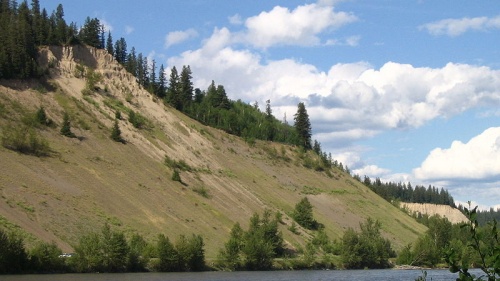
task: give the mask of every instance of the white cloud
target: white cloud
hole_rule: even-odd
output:
[[[344,12],[335,12],[332,3],[327,3],[324,1],[320,3],[316,3],[300,6],[291,11],[287,8],[279,6],[274,7],[270,12],[262,12],[258,15],[246,19],[245,24],[247,30],[244,36],[247,43],[259,48],[267,48],[276,45],[297,45],[304,46],[319,45],[320,41],[319,34],[325,31],[335,29],[357,20],[357,16]]]
[[[166,37],[165,40],[165,48],[168,48],[172,46],[183,42],[189,39],[197,37],[198,35],[197,31],[193,29],[186,29],[188,30],[181,31],[177,31],[169,32]]]
[[[291,59],[263,61],[259,53],[248,50],[234,48],[234,35],[226,28],[214,30],[212,36],[204,41],[200,49],[187,51],[178,56],[169,59],[169,66],[191,65],[195,79],[195,86],[205,89],[212,79],[225,86],[230,98],[249,102],[258,101],[260,105],[270,98],[275,116],[280,119],[286,114],[291,122],[296,111],[296,105],[300,100],[305,102],[312,122],[315,135],[329,151],[339,145],[346,146],[357,140],[369,138],[384,130],[413,128],[418,127],[435,118],[450,117],[475,107],[496,108],[500,105],[500,70],[495,70],[485,67],[450,63],[441,68],[415,67],[411,65],[389,62],[377,69],[364,62],[333,65],[328,72],[321,71],[312,65]]]
[[[432,151],[421,165],[422,166],[414,170],[415,178],[426,180],[438,180],[454,182],[461,181],[483,181],[500,180],[500,127],[493,127],[486,130],[466,143],[459,141],[454,141],[449,148],[445,149],[437,148]]]
[[[387,175],[390,171],[390,170],[378,167],[379,166],[373,165],[367,165],[363,167],[358,169],[353,170],[353,174],[356,174],[362,177],[366,175],[370,177],[371,178],[381,177]]]
[[[100,24],[104,26],[104,32],[109,33],[107,32],[112,32],[113,30],[113,26],[110,24],[104,19],[99,19]]]
[[[238,14],[234,14],[236,15],[231,16],[228,18],[229,22],[233,25],[239,25],[243,24],[243,21],[240,15]]]
[[[125,28],[125,34],[127,35],[131,34],[135,30],[132,26],[126,25]]]
[[[428,31],[431,34],[436,36],[445,35],[452,37],[458,36],[468,31],[474,30],[475,31],[483,31],[491,29],[500,29],[500,15],[492,18],[484,17],[480,17],[470,18],[466,17],[459,19],[446,19],[435,22],[428,23],[420,26],[419,29],[423,29]]]
[[[359,42],[361,38],[361,36],[351,36],[343,40],[337,39],[329,39],[323,44],[326,46],[347,46],[354,47],[359,45]]]

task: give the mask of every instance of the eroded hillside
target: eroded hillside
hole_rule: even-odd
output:
[[[246,227],[249,217],[255,212],[262,213],[265,208],[284,213],[284,225],[280,226],[289,247],[303,245],[310,237],[309,232],[302,230],[299,236],[286,229],[292,220],[286,215],[302,197],[307,196],[313,205],[315,218],[324,225],[331,238],[339,238],[347,227],[358,228],[359,223],[369,217],[380,220],[384,233],[397,248],[414,241],[426,228],[340,170],[333,169],[331,175],[304,168],[297,148],[273,143],[257,142],[251,145],[238,138],[200,124],[164,104],[139,86],[134,78],[105,51],[81,46],[53,47],[42,49],[40,57],[41,65],[47,67],[50,78],[44,82],[0,82],[0,123],[3,134],[8,126],[17,126],[25,115],[43,106],[47,114],[58,126],[36,129],[48,142],[52,151],[49,157],[38,157],[22,154],[0,147],[0,218],[3,226],[13,228],[18,226],[34,237],[59,244],[67,252],[80,236],[90,231],[97,231],[107,222],[129,233],[138,232],[151,239],[161,232],[173,238],[183,234],[197,233],[204,236],[208,258],[214,257],[228,236],[230,228],[237,221]],[[103,77],[91,93],[81,94],[87,83],[82,71],[92,69]],[[73,131],[78,138],[68,138],[58,134],[64,111],[69,114]],[[122,119],[118,121],[126,145],[112,140],[110,135],[117,110],[121,111]],[[173,162],[184,165],[181,173],[182,183],[171,181],[173,169],[164,164],[166,155]],[[144,127],[137,129],[127,119],[130,110],[145,117]]]
[[[409,213],[417,215],[430,215],[428,216],[438,215],[444,218],[446,218],[452,223],[456,224],[466,222],[468,221],[467,217],[459,210],[450,206],[446,205],[440,205],[425,203],[406,203],[402,202],[400,207],[407,209]]]

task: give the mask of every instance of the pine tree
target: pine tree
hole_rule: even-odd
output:
[[[127,57],[127,45],[125,40],[122,36],[120,39],[115,42],[114,52],[115,56],[115,58],[119,63],[124,64],[125,64]]]
[[[192,101],[193,97],[193,84],[191,80],[192,78],[192,74],[191,70],[189,66],[183,66],[180,76],[179,87],[181,99],[182,109],[185,111]]]
[[[55,17],[55,39],[58,45],[62,44],[66,44],[68,38],[67,37],[67,25],[64,19],[64,12],[62,4],[59,4],[56,9],[56,11],[54,15]]]
[[[158,85],[157,90],[155,94],[160,98],[162,99],[165,97],[166,93],[166,81],[165,72],[163,64],[161,64],[159,71]]]
[[[179,110],[182,108],[182,103],[181,99],[180,92],[179,78],[177,70],[175,66],[173,66],[171,70],[169,81],[169,84],[167,90],[166,98],[167,102],[175,108]]]
[[[69,115],[65,112],[63,117],[63,121],[62,126],[60,132],[63,136],[69,137],[71,138],[75,138],[76,136],[71,130],[71,126],[69,118]]]
[[[111,139],[117,142],[121,142],[124,143],[124,140],[121,135],[121,131],[118,124],[118,120],[116,118],[112,129],[111,135]]]
[[[78,36],[81,42],[90,46],[97,48],[102,48],[101,36],[102,30],[102,26],[100,23],[99,19],[95,18],[91,19],[90,17],[86,17],[85,23],[82,28],[81,28]]]
[[[298,134],[300,142],[299,145],[303,147],[304,149],[308,150],[312,148],[311,141],[311,137],[312,135],[311,130],[311,126],[308,114],[305,107],[304,103],[300,102],[298,105],[298,109],[296,114],[294,116],[295,123],[294,126]]]
[[[111,34],[110,30],[109,32],[108,30],[108,34],[106,42],[106,49],[109,54],[113,55],[114,53],[113,42]]]
[[[151,64],[149,72],[148,82],[147,88],[150,93],[155,94],[157,90],[156,91],[157,87],[156,66],[156,61],[153,59],[151,62]]]
[[[292,214],[292,216],[297,223],[305,228],[310,229],[317,229],[318,227],[318,222],[314,220],[312,211],[313,207],[307,197],[304,197],[300,202],[296,204],[295,208]]]

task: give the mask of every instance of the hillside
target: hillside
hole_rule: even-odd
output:
[[[262,213],[265,208],[284,213],[285,225],[281,226],[287,244],[291,247],[302,245],[311,235],[303,229],[301,235],[292,234],[287,228],[291,221],[287,214],[302,197],[307,196],[313,205],[315,219],[324,224],[329,237],[338,239],[348,227],[358,228],[359,223],[369,217],[380,220],[384,234],[397,249],[413,241],[425,231],[425,227],[340,170],[333,169],[332,176],[303,167],[298,150],[294,147],[259,141],[249,144],[238,138],[200,124],[164,104],[139,86],[134,78],[105,51],[81,46],[47,47],[40,51],[40,64],[48,70],[49,79],[45,81],[0,81],[0,124],[3,135],[8,125],[18,126],[23,116],[43,106],[49,118],[58,124],[57,128],[42,128],[37,130],[48,142],[52,151],[50,157],[38,157],[22,154],[0,147],[0,225],[9,228],[20,228],[33,238],[56,242],[65,251],[71,251],[79,236],[90,231],[98,231],[106,221],[128,233],[138,232],[151,239],[161,232],[173,238],[181,234],[203,234],[208,258],[213,258],[226,239],[233,224],[238,221],[245,227],[254,212]],[[92,69],[103,76],[94,93],[82,95],[86,83],[79,73],[82,68]],[[109,138],[117,108],[123,112],[119,124],[125,144],[114,142]],[[184,161],[187,167],[181,172],[182,183],[171,181],[173,169],[163,164],[166,156],[177,163]],[[58,134],[64,111],[69,114],[73,131],[78,138],[68,138]],[[132,110],[147,118],[145,128],[137,129],[128,122],[125,112]]]
[[[430,216],[437,215],[447,218],[450,222],[455,224],[465,222],[467,221],[467,217],[459,210],[446,205],[440,205],[424,203],[408,203],[402,202],[400,207],[407,209],[411,214],[419,213],[423,215],[425,214]]]

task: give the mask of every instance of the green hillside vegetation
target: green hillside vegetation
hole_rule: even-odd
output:
[[[324,231],[332,240],[339,239],[347,228],[359,229],[359,224],[369,217],[382,222],[381,231],[396,250],[413,241],[425,231],[424,227],[355,180],[350,175],[334,165],[326,171],[305,168],[312,163],[321,163],[321,157],[312,150],[304,150],[300,147],[259,140],[250,142],[198,123],[157,99],[135,82],[135,78],[121,68],[108,53],[88,47],[44,47],[40,52],[39,63],[47,68],[48,75],[45,80],[17,81],[3,81],[0,90],[0,126],[3,138],[13,128],[27,126],[35,138],[44,144],[41,154],[27,153],[4,144],[0,149],[2,174],[0,178],[1,195],[0,210],[4,227],[22,230],[27,246],[35,245],[37,241],[55,242],[64,252],[73,252],[81,236],[94,232],[107,223],[123,232],[127,238],[138,232],[148,241],[154,241],[161,232],[171,237],[194,234],[203,236],[207,260],[214,260],[226,241],[234,222],[246,227],[251,216],[266,209],[282,212],[283,223],[278,225],[288,250],[301,252],[315,232],[297,225],[294,232],[290,231],[294,207],[305,195],[313,206],[314,218],[324,226]],[[87,69],[92,68],[103,77],[91,94],[81,93],[86,86],[85,76],[78,78],[77,67]],[[52,125],[23,122],[42,108]],[[64,137],[60,132],[66,114],[75,138]],[[118,124],[123,142],[115,142],[111,137],[114,126]],[[130,112],[140,116],[146,126],[135,126],[130,119]],[[177,170],[181,181],[173,181],[172,177]],[[121,118],[116,118],[116,111],[122,111]]]

